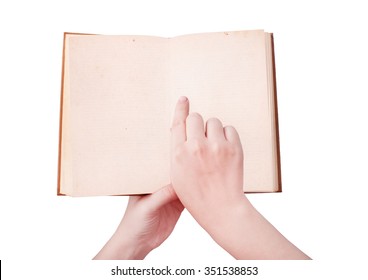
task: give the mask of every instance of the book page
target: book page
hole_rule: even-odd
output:
[[[265,38],[265,32],[261,31],[247,31],[212,33],[182,36],[174,38],[171,43],[172,52],[171,61],[172,74],[170,91],[172,95],[169,106],[173,107],[179,95],[187,95],[191,103],[191,111],[201,113],[205,121],[212,117],[217,117],[222,121],[224,126],[231,125],[236,128],[241,138],[244,154],[244,191],[251,192],[275,191],[278,189],[275,170],[274,148],[275,138],[272,128],[274,119],[272,105],[269,100],[270,94],[268,86]]]
[[[136,36],[72,36],[69,40],[69,67],[68,71],[70,96],[70,132],[71,158],[73,185],[72,196],[149,193],[169,183],[168,177],[169,171],[169,148],[169,129],[166,125],[166,99],[168,95],[167,88],[167,64],[168,45],[165,39],[156,37]]]
[[[67,59],[69,56],[69,38],[75,35],[68,34],[64,34],[63,62],[62,81],[61,97],[60,120],[59,158],[58,191],[57,189],[58,194],[72,193],[73,182],[72,180],[71,149],[71,136],[70,132],[71,128],[70,113],[70,93],[69,70],[69,59]]]

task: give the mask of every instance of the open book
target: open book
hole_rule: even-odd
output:
[[[240,135],[244,153],[244,192],[281,192],[280,160],[279,151],[275,71],[272,34],[257,30],[243,31],[210,33],[187,35],[170,38],[148,36],[65,34],[63,60],[60,127],[58,194],[77,196],[142,194],[151,193],[170,183],[170,126],[177,98],[183,95],[189,98],[192,112],[199,112],[205,121],[211,117],[217,117],[226,125],[233,125]]]

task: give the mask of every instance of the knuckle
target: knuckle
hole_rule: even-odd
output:
[[[223,145],[219,144],[221,143],[216,142],[212,144],[211,147],[212,152],[216,155],[222,155],[224,153],[224,149]]]
[[[236,156],[238,152],[237,153],[237,149],[233,146],[232,145],[228,147],[227,151],[228,155],[232,157]]]
[[[173,121],[171,129],[173,129],[177,127],[180,127],[185,125],[185,120],[181,119],[177,119]]]
[[[198,139],[192,139],[191,142],[191,146],[190,144],[191,149],[191,153],[196,156],[202,156],[205,152],[205,146],[203,142]]]
[[[221,142],[214,142],[211,146],[211,151],[215,157],[226,159],[227,158],[232,158],[236,157],[238,153],[238,149],[232,145],[229,145],[225,143]]]
[[[180,145],[176,147],[175,148],[172,153],[172,158],[173,162],[180,163],[183,161],[183,158],[185,154],[185,147],[182,145]]]
[[[175,158],[179,158],[183,155],[184,151],[185,150],[183,145],[180,145],[176,147],[174,151],[174,156]]]

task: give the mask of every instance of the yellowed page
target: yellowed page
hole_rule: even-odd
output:
[[[151,192],[168,183],[169,166],[168,157],[169,137],[165,133],[169,128],[165,126],[166,115],[165,100],[168,95],[167,89],[167,63],[168,45],[166,40],[154,37],[126,36],[74,36],[69,39],[69,75],[71,98],[71,107],[70,111],[73,190],[70,194],[75,196],[86,195],[99,195],[145,193]]]
[[[278,190],[277,180],[275,170],[275,155],[273,151],[275,143],[273,128],[273,106],[270,102],[269,96],[273,94],[268,86],[265,38],[270,35],[261,31],[247,31],[211,33],[183,36],[173,39],[171,48],[175,53],[171,59],[172,74],[171,83],[172,98],[169,107],[173,107],[179,95],[187,95],[191,102],[191,111],[196,111],[202,114],[205,120],[211,117],[217,117],[226,125],[233,125],[239,133],[242,142],[244,154],[244,190],[248,192],[269,192]]]

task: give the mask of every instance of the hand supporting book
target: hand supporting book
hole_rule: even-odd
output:
[[[184,208],[171,185],[167,185],[155,193],[148,195],[140,195],[130,197],[126,211],[123,218],[116,231],[100,252],[96,255],[95,259],[142,259],[151,251],[163,243],[173,230]]]
[[[182,96],[177,103],[171,130],[171,184],[150,195],[130,197],[126,212],[118,228],[112,237],[94,259],[142,259],[152,250],[160,245],[171,233],[182,211],[185,207],[194,218],[209,234],[217,243],[236,259],[308,259],[310,258],[290,242],[255,209],[243,193],[243,151],[239,136],[235,128],[228,126],[224,127],[219,119],[208,119],[205,126],[202,116],[196,113],[189,114],[189,100]]]

